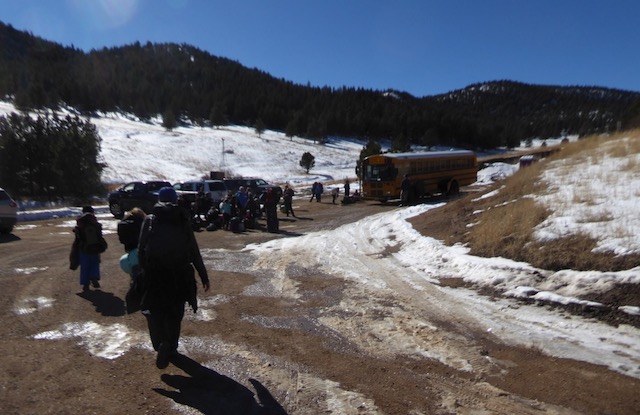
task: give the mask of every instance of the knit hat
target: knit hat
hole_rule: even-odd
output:
[[[82,211],[82,213],[94,213],[94,210],[92,206],[86,205],[88,206],[83,206]]]
[[[158,201],[163,202],[177,203],[177,194],[174,188],[172,187],[164,187],[159,190],[158,197]]]

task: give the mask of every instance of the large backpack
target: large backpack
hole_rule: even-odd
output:
[[[140,231],[143,219],[136,217],[132,217],[130,218],[121,220],[117,226],[117,233],[120,241],[124,246],[125,251],[130,251],[133,249],[137,248]]]
[[[80,250],[88,254],[95,255],[105,252],[108,246],[107,243],[102,234],[102,228],[99,223],[86,220],[78,224],[78,233],[80,240]]]
[[[186,220],[186,216],[180,213],[177,207],[173,210],[158,212],[150,216],[148,236],[145,249],[145,261],[148,266],[168,268],[178,268],[182,267],[190,262],[190,236],[187,227],[192,225]]]

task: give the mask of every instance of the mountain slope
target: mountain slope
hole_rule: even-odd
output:
[[[187,119],[198,124],[261,126],[295,135],[318,139],[338,135],[429,145],[443,144],[474,148],[513,147],[526,138],[595,133],[627,127],[627,122],[638,114],[640,93],[595,87],[567,87],[530,85],[507,81],[479,84],[438,96],[417,98],[401,91],[377,91],[345,87],[336,89],[298,85],[222,57],[217,57],[190,45],[141,43],[92,51],[87,53],[38,38],[0,23],[0,39],[5,47],[0,55],[0,97],[11,97],[20,108],[55,108],[64,103],[85,113],[100,111],[125,111],[146,120],[159,115],[181,122]]]

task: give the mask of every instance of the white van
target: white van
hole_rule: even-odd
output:
[[[200,192],[204,192],[216,204],[223,200],[227,193],[227,188],[225,184],[222,180],[202,180],[198,181],[188,181],[175,184],[174,187],[178,193],[195,195]]]

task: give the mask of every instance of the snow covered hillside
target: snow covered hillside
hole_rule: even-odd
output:
[[[550,272],[502,258],[479,258],[468,255],[468,250],[461,246],[447,247],[436,240],[421,236],[406,223],[407,217],[424,213],[435,206],[427,205],[395,210],[331,231],[314,233],[297,238],[279,239],[249,248],[257,252],[276,250],[289,253],[296,258],[316,258],[332,273],[358,279],[371,274],[370,268],[346,269],[341,265],[351,260],[353,246],[357,246],[362,265],[366,262],[372,239],[383,245],[402,247],[395,257],[400,267],[398,274],[404,275],[410,269],[412,277],[437,284],[437,275],[449,275],[462,278],[481,286],[498,286],[507,293],[505,297],[493,303],[471,290],[451,290],[449,294],[468,306],[490,330],[506,340],[522,345],[534,346],[551,355],[582,360],[605,365],[627,375],[640,378],[640,330],[629,326],[612,327],[597,321],[579,318],[566,319],[556,312],[533,306],[518,307],[514,297],[535,294],[536,298],[564,303],[583,303],[576,297],[588,291],[606,291],[618,283],[640,284],[640,268],[617,272],[581,272],[570,270]],[[317,180],[338,184],[346,177],[354,178],[355,161],[364,143],[357,140],[333,138],[324,146],[299,138],[289,138],[278,132],[266,132],[259,136],[250,128],[233,126],[217,129],[194,127],[180,127],[169,133],[158,124],[141,123],[122,116],[109,114],[92,120],[103,140],[101,157],[107,166],[102,179],[108,183],[121,183],[133,180],[159,178],[173,182],[199,178],[213,170],[223,170],[233,175],[258,176],[278,184],[289,183],[297,187],[305,187]],[[567,168],[567,161],[558,161],[549,165],[544,177],[552,193],[537,198],[554,212],[537,230],[540,238],[551,238],[577,232],[585,232],[600,240],[599,249],[608,249],[620,253],[640,251],[640,223],[636,207],[640,201],[640,175],[629,165],[640,165],[640,154],[632,152],[616,156],[605,149],[602,154],[585,161],[583,169]],[[515,170],[512,165],[497,164],[479,173],[478,187]],[[308,176],[298,164],[302,154],[307,151],[315,156],[316,164]],[[366,284],[385,287],[385,275],[373,275]],[[640,316],[640,307],[622,304],[621,311]],[[1,103],[0,114],[13,110],[9,104]],[[581,202],[578,195],[588,192],[594,197]],[[104,215],[107,226],[115,230],[115,222]],[[621,143],[639,140],[638,136],[621,138]],[[321,260],[330,254],[331,261]]]

